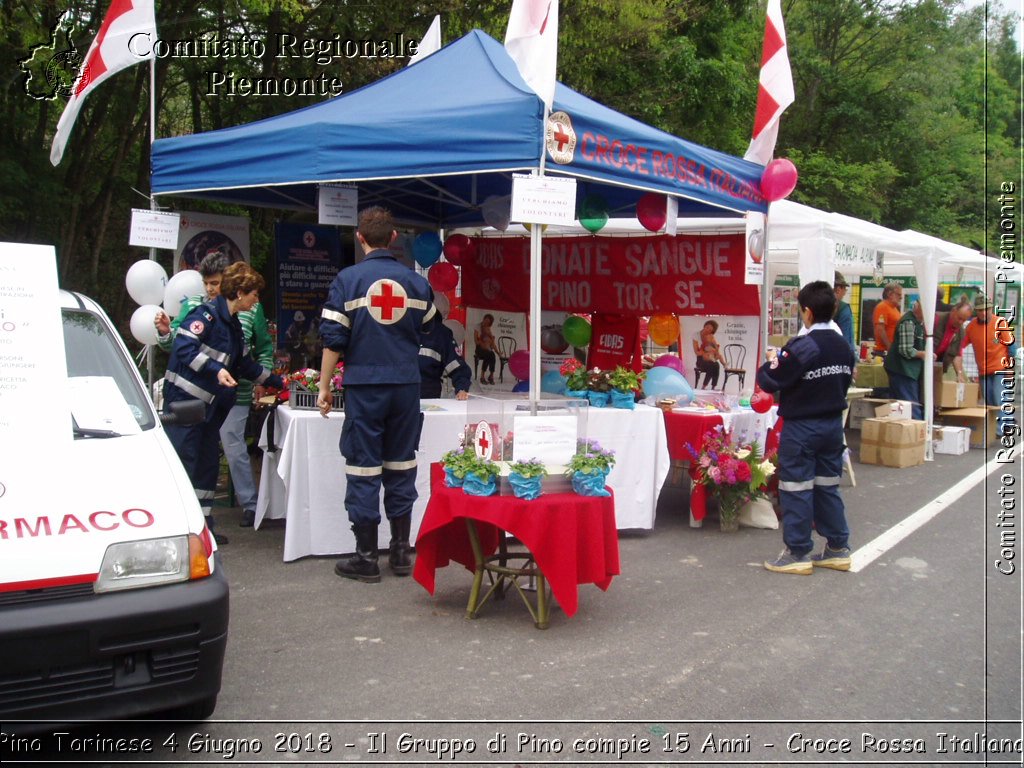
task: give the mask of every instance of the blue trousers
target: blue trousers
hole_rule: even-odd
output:
[[[912,419],[923,420],[923,407],[920,394],[920,384],[918,380],[901,374],[888,372],[890,396],[894,399],[912,402]]]
[[[842,473],[842,459],[845,448],[841,414],[834,417],[815,419],[785,419],[780,437],[779,454],[779,481],[780,501],[783,511],[783,536],[785,544],[794,555],[801,556],[813,550],[812,524],[819,534],[825,538],[831,548],[847,547],[849,534],[844,505],[838,488]]]
[[[182,426],[167,426],[166,432],[180,459],[191,482],[200,505],[212,530],[211,510],[219,474],[219,430],[228,414],[228,410],[207,405],[206,419],[199,424]]]
[[[345,416],[340,443],[341,452],[346,461],[346,487],[345,506],[352,525],[380,524],[380,489],[384,488],[384,511],[389,520],[411,514],[417,495],[415,484],[417,471],[416,458],[423,418],[420,408],[420,386],[418,382],[414,384],[390,385],[346,385],[345,390]]]

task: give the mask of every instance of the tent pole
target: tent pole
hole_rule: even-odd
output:
[[[542,225],[534,222],[530,228],[531,241],[530,272],[529,332],[528,345],[530,355],[529,398],[534,413],[540,398],[541,372],[541,293],[542,272],[541,263],[542,241]],[[546,156],[545,146],[547,125],[551,107],[545,104],[543,114],[539,163],[536,175],[543,177],[545,172]]]
[[[155,141],[156,125],[156,100],[155,96],[156,76],[156,57],[152,56],[150,60],[149,95],[149,113],[150,155],[152,157],[152,148]],[[150,344],[146,346],[147,357],[147,377],[148,393],[151,400],[154,396],[153,389],[155,378],[155,356]],[[151,210],[157,211],[159,207],[151,191],[149,197]],[[149,259],[155,261],[157,258],[156,249],[152,247],[149,250]]]
[[[760,300],[761,304],[760,323],[761,342],[760,347],[762,355],[756,367],[760,366],[761,361],[765,360],[768,348],[769,327],[768,322],[768,303],[767,298],[770,294],[769,287],[770,242],[769,237],[769,213],[766,212],[764,220],[763,265],[762,282],[760,288]],[[745,243],[744,248],[748,247]],[[769,212],[771,206],[769,203]]]

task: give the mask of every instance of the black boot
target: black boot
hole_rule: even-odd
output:
[[[412,571],[413,566],[410,551],[409,541],[411,520],[411,515],[407,514],[390,520],[391,534],[389,553],[389,565],[393,573],[398,576],[408,576]]]
[[[335,573],[342,577],[356,580],[366,583],[380,583],[381,577],[378,563],[377,542],[377,524],[353,524],[352,529],[356,538],[356,553],[350,557],[339,560],[335,566]]]

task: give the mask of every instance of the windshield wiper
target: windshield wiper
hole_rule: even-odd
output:
[[[84,428],[78,427],[77,425],[73,427],[73,432],[75,437],[94,438],[111,438],[122,437],[121,433],[111,430]]]

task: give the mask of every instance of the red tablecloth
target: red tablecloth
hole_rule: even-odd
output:
[[[545,494],[534,500],[526,501],[510,496],[473,497],[456,488],[445,487],[441,467],[435,463],[431,468],[431,494],[417,538],[414,577],[430,594],[434,594],[436,569],[455,561],[474,571],[474,559],[464,519],[476,520],[480,540],[486,555],[497,551],[500,531],[508,531],[528,548],[551,587],[552,593],[567,616],[575,615],[578,604],[577,585],[592,583],[605,590],[620,571],[618,541],[613,497],[585,497],[573,493]]]

